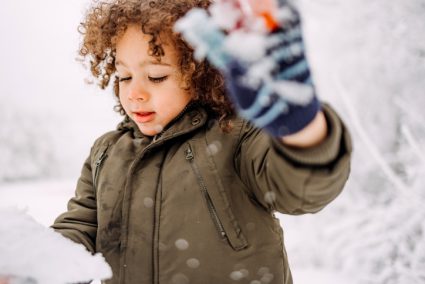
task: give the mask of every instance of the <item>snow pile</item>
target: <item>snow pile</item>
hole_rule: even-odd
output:
[[[59,284],[83,282],[87,282],[93,279],[106,279],[112,277],[112,272],[109,266],[101,255],[97,254],[93,256],[86,250],[84,246],[77,244],[50,229],[41,225],[22,211],[15,209],[0,209],[0,258],[0,277],[12,277],[13,281],[26,283]]]

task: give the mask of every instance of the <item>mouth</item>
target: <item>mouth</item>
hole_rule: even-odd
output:
[[[153,120],[155,113],[156,112],[132,112],[133,116],[133,119],[137,122],[141,123],[145,123],[150,121]]]

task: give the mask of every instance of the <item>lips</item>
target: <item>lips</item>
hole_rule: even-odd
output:
[[[145,123],[150,121],[153,120],[155,112],[132,112],[133,115],[133,119],[137,122],[141,123]]]

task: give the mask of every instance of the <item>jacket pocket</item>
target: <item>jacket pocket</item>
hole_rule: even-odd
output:
[[[221,209],[224,206],[217,206],[221,203],[218,199],[211,196],[208,190],[207,183],[202,174],[200,168],[195,159],[195,155],[190,144],[188,142],[188,146],[185,152],[186,159],[190,164],[197,181],[200,191],[203,196],[207,206],[208,212],[217,231],[221,239],[227,240],[230,245],[233,249],[237,251],[246,248],[248,244],[245,237],[244,237],[240,228],[236,223],[236,220],[234,220],[233,215],[229,216],[228,213]]]

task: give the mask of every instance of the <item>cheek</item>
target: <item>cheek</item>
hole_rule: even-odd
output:
[[[167,107],[170,107],[175,110],[179,111],[183,109],[191,99],[191,97],[188,93],[180,91],[181,92],[177,92],[173,93],[173,95],[169,100]]]
[[[169,86],[168,86],[162,90],[160,95],[156,96],[152,96],[152,100],[157,102],[157,104],[167,108],[175,109],[173,108],[179,108],[180,105],[190,100],[190,95],[185,91],[181,89],[178,85],[174,84],[173,84]]]
[[[126,88],[124,87],[120,87],[118,95],[118,99],[121,101],[125,101],[127,96],[126,95]]]
[[[191,98],[193,97],[190,89],[188,90],[184,89],[181,85],[177,85],[177,83],[174,87],[173,91],[174,97],[174,101],[182,103],[190,101]]]

